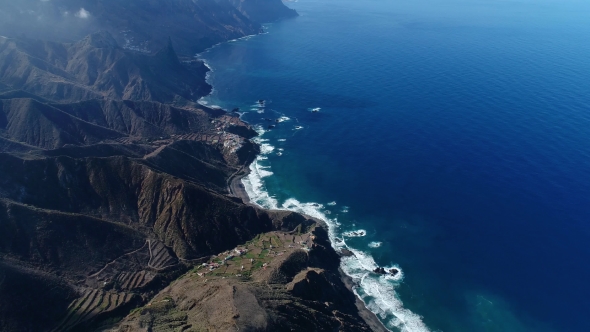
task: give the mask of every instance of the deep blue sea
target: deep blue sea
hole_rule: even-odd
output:
[[[244,182],[254,202],[264,207],[293,209],[324,218],[330,225],[335,248],[349,247],[357,257],[343,260],[343,269],[358,281],[357,293],[392,331],[590,331],[590,1],[564,0],[301,0],[287,4],[298,11],[301,17],[267,25],[265,34],[221,44],[200,55],[212,69],[209,79],[215,91],[202,101],[228,109],[240,107],[245,120],[258,127],[263,151]],[[384,277],[368,272],[377,266],[398,267],[403,272],[396,277]]]

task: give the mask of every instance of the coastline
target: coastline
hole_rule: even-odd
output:
[[[355,306],[357,307],[359,315],[371,329],[376,332],[390,332],[378,318],[376,314],[367,308],[366,305],[353,290],[354,286],[354,282],[351,276],[347,275],[340,267],[341,262],[339,262],[338,274],[349,292],[353,294],[355,299]],[[272,209],[266,209],[252,202],[241,180],[250,173],[249,167],[252,162],[246,164],[228,179],[228,192],[231,197],[235,197],[242,200],[244,204],[248,204],[267,211],[272,212]],[[329,225],[323,221],[309,216],[306,217],[319,221],[321,225],[329,233]],[[333,249],[333,243],[329,240],[330,244]],[[338,254],[340,260],[343,254]]]
[[[348,291],[353,294],[355,301],[355,305],[358,310],[358,314],[361,318],[373,331],[382,332],[389,332],[393,330],[388,329],[375,313],[368,308],[365,303],[357,294],[354,290],[355,284],[352,277],[348,275],[342,270],[341,261],[342,254],[337,251],[331,240],[328,240],[332,248],[336,253],[339,259],[337,273]],[[240,200],[244,203],[269,212],[278,211],[291,211],[287,209],[280,209],[266,208],[255,203],[248,194],[242,180],[250,174],[250,166],[255,162],[257,157],[264,153],[258,152],[251,161],[245,164],[229,177],[227,181],[227,188],[228,196]],[[215,86],[209,81],[211,77],[210,74],[213,70],[207,62],[200,55],[224,43],[230,43],[239,40],[247,40],[255,36],[269,32],[262,32],[257,34],[244,36],[240,38],[219,43],[196,55],[195,57],[204,63],[209,70],[206,75],[206,81],[212,88],[211,94],[215,90]],[[330,234],[330,225],[322,220],[298,211],[298,213],[308,218],[320,221],[321,226]],[[253,125],[244,120],[240,117],[241,120],[249,125]],[[202,103],[203,106],[210,107],[207,103]],[[262,146],[257,141],[253,143]],[[199,103],[201,104],[202,97]],[[224,110],[229,114],[229,111]],[[257,137],[260,137],[260,132]]]
[[[355,306],[357,307],[359,315],[371,329],[376,332],[390,332],[391,330],[387,329],[379,319],[375,313],[368,309],[364,302],[357,295],[353,290],[354,282],[351,277],[344,272],[341,267],[338,267],[338,273],[347,290],[354,295],[355,301]],[[250,165],[253,163],[251,162],[242,166],[236,173],[232,174],[228,180],[228,192],[231,197],[235,197],[243,201],[245,204],[252,205],[270,212],[274,210],[264,208],[256,204],[251,202],[250,197],[246,191],[242,179],[250,174]],[[324,227],[328,233],[330,226],[321,220],[309,216],[305,216],[321,222],[322,227]],[[332,243],[329,239],[331,247],[334,248]],[[339,259],[343,256],[339,253]]]

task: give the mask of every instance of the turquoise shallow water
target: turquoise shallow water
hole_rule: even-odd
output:
[[[203,101],[229,109],[240,106],[245,120],[259,127],[264,152],[253,166],[252,176],[246,181],[253,199],[262,206],[294,209],[322,217],[332,225],[335,246],[354,248],[358,259],[344,261],[344,268],[358,280],[357,292],[393,331],[590,331],[590,321],[585,317],[590,310],[590,269],[585,264],[590,258],[590,62],[590,5],[580,1],[534,1],[434,0],[400,1],[301,0],[288,5],[300,11],[300,17],[266,26],[266,34],[222,44],[200,55],[213,70],[208,78],[216,90]],[[404,274],[399,278],[382,278],[367,271],[376,266],[398,266]],[[362,238],[346,232],[364,230]]]

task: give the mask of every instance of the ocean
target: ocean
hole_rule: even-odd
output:
[[[263,34],[220,44],[199,55],[212,70],[208,78],[215,90],[201,102],[231,110],[239,106],[243,119],[257,128],[262,152],[243,181],[253,202],[263,207],[291,209],[327,220],[335,249],[350,248],[356,256],[343,259],[342,269],[357,281],[356,293],[391,331],[590,331],[590,82],[590,2],[570,0],[302,0],[286,3],[299,12],[300,17],[267,25]],[[381,276],[370,272],[378,266],[399,268],[397,276]]]

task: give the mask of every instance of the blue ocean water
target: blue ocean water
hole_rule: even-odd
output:
[[[349,246],[358,256],[344,261],[342,268],[358,280],[357,293],[391,330],[407,331],[590,331],[590,126],[590,5],[587,1],[527,0],[303,0],[287,3],[302,16],[267,26],[265,34],[221,44],[200,55],[212,69],[209,79],[215,91],[203,101],[229,109],[240,106],[245,120],[258,127],[263,151],[245,182],[254,201],[261,206],[299,210],[328,220],[336,247]],[[395,278],[377,276],[368,271],[376,266],[398,266],[403,273]]]

